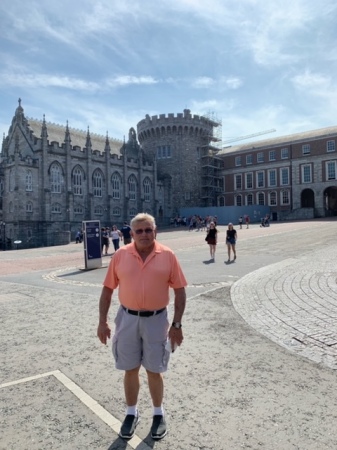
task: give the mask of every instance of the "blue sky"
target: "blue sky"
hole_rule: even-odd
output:
[[[170,0],[59,0],[54,2],[47,0],[0,0],[0,131],[6,135],[20,96],[26,116],[41,119],[45,113],[47,121],[63,124],[68,120],[70,126],[97,133],[121,139],[147,115],[183,112],[184,107],[190,109],[193,114],[211,114],[222,120],[222,137],[224,141],[274,128],[276,132],[262,137],[275,137],[337,124],[337,4],[335,0]]]

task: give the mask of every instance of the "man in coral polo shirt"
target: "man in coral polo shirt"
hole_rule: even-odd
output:
[[[163,406],[163,393],[164,389],[163,374],[167,369],[171,351],[166,344],[170,339],[172,350],[181,345],[183,338],[181,322],[185,307],[186,299],[185,287],[187,283],[178,261],[172,250],[156,241],[156,226],[154,217],[148,214],[140,213],[131,220],[131,232],[134,242],[119,249],[112,258],[105,278],[99,304],[99,322],[97,334],[101,342],[105,344],[112,334],[108,321],[108,315],[113,291],[118,287],[120,306],[116,315],[112,347],[116,368],[125,371],[124,386],[127,408],[126,415],[119,434],[124,439],[132,438],[139,420],[137,404],[140,384],[139,371],[142,365],[147,373],[149,388],[153,406],[153,420],[151,428],[152,439],[162,439],[167,432]],[[175,297],[173,321],[171,327],[168,320],[167,307],[169,303],[169,288],[173,288]]]

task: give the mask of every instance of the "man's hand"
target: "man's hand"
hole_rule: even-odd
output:
[[[169,331],[169,335],[168,336],[171,341],[172,349],[174,349],[175,345],[181,346],[183,339],[183,335],[182,328],[178,329],[171,326],[171,327]]]
[[[107,343],[107,338],[110,339],[111,335],[111,329],[108,323],[106,322],[100,323],[102,322],[100,322],[97,329],[97,335],[102,344],[106,345]]]

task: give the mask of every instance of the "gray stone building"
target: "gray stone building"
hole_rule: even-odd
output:
[[[21,241],[20,247],[61,244],[73,239],[83,220],[100,220],[102,225],[110,226],[114,223],[120,225],[125,220],[129,221],[138,211],[145,211],[156,215],[158,204],[157,192],[161,189],[161,185],[157,186],[157,175],[156,160],[143,152],[137,141],[135,130],[131,128],[128,141],[124,142],[90,133],[72,129],[68,125],[64,126],[47,123],[44,117],[42,121],[26,118],[20,100],[7,135],[3,139],[0,166],[0,238],[3,246],[12,247],[16,239]],[[162,209],[165,203],[161,200]]]

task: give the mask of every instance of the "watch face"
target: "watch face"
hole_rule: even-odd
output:
[[[174,322],[173,325],[175,328],[180,329],[182,326],[180,322]]]

